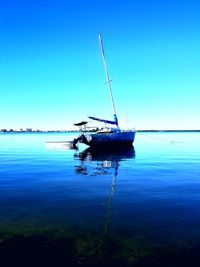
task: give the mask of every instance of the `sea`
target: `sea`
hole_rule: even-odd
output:
[[[113,266],[117,267],[136,266],[169,266],[200,266],[200,132],[137,132],[133,147],[126,149],[103,150],[95,151],[82,144],[76,149],[70,149],[67,142],[78,136],[78,133],[0,133],[0,267],[9,266],[63,266]]]

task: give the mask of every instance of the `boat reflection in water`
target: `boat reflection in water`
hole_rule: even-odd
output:
[[[76,172],[77,174],[90,175],[92,176],[97,175],[101,175],[112,174],[116,177],[118,172],[119,162],[127,159],[134,158],[135,156],[135,151],[133,146],[129,147],[121,148],[119,149],[115,148],[101,149],[97,149],[90,147],[81,152],[77,153],[75,153],[74,157],[79,159],[80,160],[80,164],[79,166],[75,166]]]
[[[116,186],[116,180],[120,163],[120,161],[133,158],[135,157],[135,151],[133,146],[127,148],[121,149],[123,148],[117,149],[95,149],[90,147],[83,151],[74,155],[74,156],[80,160],[80,165],[75,166],[76,173],[81,175],[96,176],[98,175],[103,176],[107,175],[112,177],[111,182],[111,186],[110,191],[107,198],[105,210],[105,219],[100,240],[99,241],[97,246],[97,250],[101,252],[104,245],[109,228],[110,224],[111,211],[112,205],[112,199],[115,192]]]

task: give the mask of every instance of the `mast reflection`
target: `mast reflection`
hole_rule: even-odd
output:
[[[112,199],[116,189],[116,179],[118,174],[118,170],[120,165],[120,161],[124,161],[135,157],[135,151],[133,145],[132,147],[121,149],[123,148],[117,149],[95,149],[89,148],[79,153],[74,153],[74,157],[78,159],[80,163],[78,166],[75,166],[75,170],[77,174],[84,175],[93,176],[102,175],[100,176],[108,175],[112,177],[111,182],[111,186],[109,194],[108,194],[105,206],[105,217],[104,222],[102,226],[101,234],[97,244],[96,245],[96,249],[98,257],[100,258],[102,257],[103,249],[110,227],[111,223]]]

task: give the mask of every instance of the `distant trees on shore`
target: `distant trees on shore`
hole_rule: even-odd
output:
[[[45,132],[43,133],[48,132],[78,132],[74,130],[44,130],[46,131],[42,130],[38,130],[40,129],[34,130],[32,128],[28,128],[24,129],[20,128],[19,130],[9,129],[0,129],[0,133],[41,133]]]

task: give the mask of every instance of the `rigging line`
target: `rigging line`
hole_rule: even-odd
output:
[[[106,62],[104,49],[102,39],[100,33],[99,34],[99,41],[102,54],[104,66],[106,76],[109,89],[110,93],[111,102],[113,107],[113,111],[115,115],[116,113],[116,111],[113,97],[111,85],[111,79],[110,79],[108,71]]]

